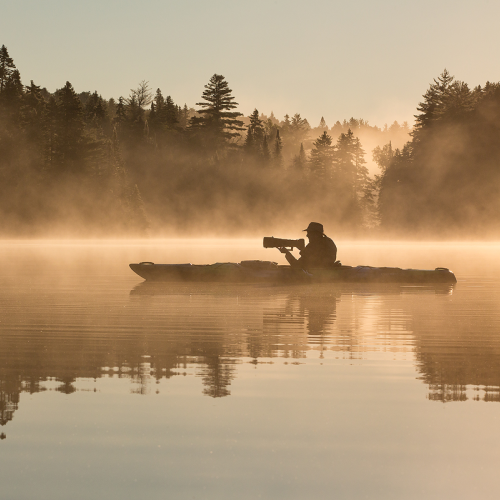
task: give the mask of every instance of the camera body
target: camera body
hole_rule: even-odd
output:
[[[289,248],[291,251],[294,247],[302,251],[305,247],[305,240],[303,239],[291,240],[293,239],[284,239],[272,237],[263,237],[263,244],[264,248]]]

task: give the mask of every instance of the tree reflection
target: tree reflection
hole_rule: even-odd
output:
[[[306,357],[310,351],[319,351],[322,358],[330,350],[352,359],[374,351],[402,352],[414,357],[420,378],[429,388],[429,400],[443,402],[473,400],[500,401],[500,349],[495,325],[475,319],[474,328],[453,311],[449,288],[353,285],[326,285],[319,286],[302,285],[294,287],[198,287],[196,295],[186,286],[141,287],[132,293],[130,306],[136,312],[119,323],[114,318],[113,329],[120,334],[111,334],[105,329],[90,329],[75,325],[69,330],[45,328],[43,334],[29,327],[24,331],[0,335],[0,425],[5,426],[18,408],[21,392],[35,393],[48,389],[70,395],[79,390],[78,380],[111,377],[130,379],[132,393],[143,395],[151,393],[151,384],[190,372],[201,378],[203,395],[215,398],[229,397],[231,384],[237,375],[236,364],[250,360],[257,368],[260,363],[279,358],[297,361]],[[71,324],[73,317],[58,318],[64,324]]]

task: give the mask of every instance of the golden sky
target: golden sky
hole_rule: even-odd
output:
[[[6,45],[26,85],[32,79],[52,92],[69,80],[77,92],[98,90],[105,98],[124,96],[143,79],[179,104],[195,105],[211,75],[217,73],[225,75],[243,114],[248,115],[255,107],[268,115],[272,110],[278,118],[298,112],[315,127],[323,115],[328,125],[351,116],[367,119],[371,124],[382,126],[385,122],[412,120],[416,105],[432,80],[446,67],[452,74],[472,86],[500,80],[500,68],[498,64],[500,2],[485,0],[468,1],[452,0],[360,0],[351,2],[326,0],[246,0],[144,0],[140,2],[125,0],[0,0],[0,44]]]

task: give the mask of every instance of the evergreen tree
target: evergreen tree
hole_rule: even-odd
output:
[[[294,153],[300,146],[300,144],[304,142],[310,129],[310,126],[306,119],[303,119],[299,113],[295,113],[288,124],[284,122],[283,131],[284,148],[283,155],[288,159],[290,159]]]
[[[415,115],[415,124],[413,136],[418,139],[421,133],[436,120],[437,120],[442,113],[445,101],[445,98],[455,78],[445,69],[438,79],[434,79],[434,81],[424,95],[424,100],[418,105],[417,109],[420,113],[419,115]]]
[[[260,156],[263,150],[261,150],[265,134],[264,129],[262,122],[259,117],[259,114],[256,108],[250,116],[250,123],[247,130],[247,135],[245,143],[245,150],[247,154],[251,156],[256,157]]]
[[[90,126],[96,128],[105,126],[109,122],[107,105],[102,97],[96,91],[90,95],[84,107],[84,114],[86,123]]]
[[[237,118],[243,114],[235,111],[230,111],[237,107],[238,103],[234,102],[234,98],[231,94],[232,92],[223,76],[214,74],[207,85],[205,85],[205,90],[202,95],[203,102],[196,103],[203,108],[197,111],[198,116],[191,118],[190,128],[195,129],[197,133],[202,135],[205,145],[211,149],[215,150],[227,147],[232,139],[239,135],[240,131],[244,130],[242,121]]]
[[[268,142],[274,138],[276,137],[276,132],[280,129],[279,124],[276,119],[274,121],[270,118],[269,118],[264,122],[263,123],[265,136],[267,136],[267,140]]]
[[[290,118],[288,114],[286,114],[283,121],[281,125],[281,129],[282,131],[285,135],[289,132],[291,127],[291,123]]]
[[[281,139],[279,130],[277,130],[274,146],[273,157],[273,163],[275,168],[282,168],[283,166],[283,162],[282,151],[283,147]]]
[[[323,116],[322,116],[319,124],[319,128],[324,129],[328,129],[328,127],[325,120]]]
[[[116,107],[115,117],[113,121],[114,123],[119,125],[127,120],[126,109],[125,99],[123,97],[119,97],[117,106]]]
[[[17,68],[14,64],[13,60],[9,55],[7,48],[3,44],[0,50],[0,94],[2,94],[5,86],[7,82],[10,78],[13,72]]]
[[[43,98],[40,86],[35,85],[32,79],[30,85],[25,87],[22,110],[23,128],[25,131],[27,142],[27,148],[37,152],[37,161],[42,153],[44,132],[45,122],[44,124],[45,112],[45,108],[46,104]]]
[[[388,143],[381,148],[378,146],[373,150],[372,155],[373,161],[378,165],[382,172],[382,175],[386,171],[390,164],[394,155],[391,142]]]
[[[179,114],[179,126],[184,129],[186,129],[189,121],[189,111],[186,103]]]
[[[82,105],[70,82],[66,82],[64,87],[56,91],[58,111],[57,115],[58,121],[58,135],[59,151],[67,167],[71,166],[83,159],[83,136],[84,126]]]
[[[20,113],[24,91],[24,88],[21,82],[20,74],[18,70],[14,69],[9,75],[4,84],[2,93],[0,95],[0,109],[3,109],[3,113],[7,118],[11,126],[20,126],[21,117]]]
[[[161,132],[164,126],[165,118],[165,100],[159,87],[156,92],[155,96],[151,104],[150,112],[148,118],[149,125],[152,132],[154,134]]]
[[[313,147],[310,156],[310,165],[311,173],[319,180],[326,180],[332,178],[333,149],[332,146],[332,139],[325,130],[322,135],[313,143]]]
[[[165,103],[165,116],[164,120],[165,125],[168,129],[172,130],[177,128],[179,123],[177,108],[172,99],[171,96],[167,96]]]
[[[356,177],[355,148],[354,144],[355,138],[350,128],[346,134],[342,133],[337,140],[335,156],[335,167],[341,181],[345,186],[349,186],[349,188],[354,189]]]
[[[55,172],[61,168],[62,160],[59,144],[60,140],[59,135],[60,125],[59,108],[55,99],[54,96],[50,96],[49,100],[44,110],[43,125],[43,167],[46,172]]]
[[[356,195],[360,196],[365,192],[365,188],[369,182],[368,169],[366,168],[365,153],[361,145],[360,139],[356,137],[353,143],[354,165],[355,170],[354,183],[353,189]]]
[[[298,173],[303,173],[305,169],[307,164],[307,160],[304,148],[302,143],[301,142],[299,153],[293,158],[292,165],[292,170]]]
[[[336,178],[338,182],[338,190],[342,195],[344,208],[342,212],[342,223],[353,229],[361,227],[364,218],[360,199],[364,194],[364,190],[368,181],[368,172],[365,166],[364,153],[359,140],[354,135],[350,127],[347,132],[340,135],[335,148],[335,158]]]
[[[271,159],[271,155],[267,139],[267,137],[264,133],[264,135],[262,143],[262,166],[264,167],[268,167],[270,163]]]
[[[114,119],[116,115],[116,106],[117,106],[115,101],[114,98],[110,98],[107,103],[107,114],[111,122],[114,122]]]

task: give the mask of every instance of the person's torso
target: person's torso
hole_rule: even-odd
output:
[[[325,235],[323,238],[309,243],[301,252],[301,262],[310,267],[325,267],[333,265],[335,263],[337,250],[333,241]]]

